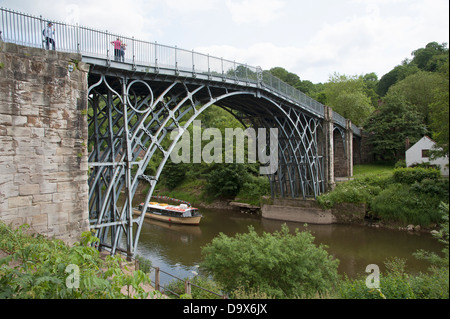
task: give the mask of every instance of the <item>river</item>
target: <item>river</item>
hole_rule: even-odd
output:
[[[248,226],[252,225],[257,233],[273,232],[281,229],[283,221],[270,220],[257,216],[236,211],[213,209],[201,209],[203,218],[199,226],[176,225],[148,220],[143,224],[138,246],[137,254],[151,261],[152,265],[181,278],[192,277],[200,272],[199,265],[202,260],[201,248],[211,242],[213,238],[223,233],[229,236],[248,231]],[[352,278],[365,274],[366,265],[377,264],[381,272],[385,270],[384,263],[388,257],[399,257],[407,260],[406,270],[411,273],[425,272],[429,265],[426,261],[416,259],[412,254],[419,249],[441,253],[443,246],[429,234],[368,227],[364,226],[335,224],[329,225],[305,225],[301,223],[285,222],[291,231],[298,230],[310,230],[315,238],[315,244],[324,244],[328,246],[328,252],[340,261],[338,271],[341,275],[346,274]],[[161,274],[161,285],[170,282],[174,278]]]

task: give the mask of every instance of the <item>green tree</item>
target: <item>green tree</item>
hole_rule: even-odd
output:
[[[422,123],[422,118],[418,112],[414,110],[414,107],[409,104],[403,96],[397,93],[393,93],[388,95],[384,98],[383,103],[380,107],[369,119],[364,126],[369,135],[368,139],[372,147],[372,151],[378,159],[388,161],[397,161],[404,158],[405,152],[405,141],[407,136],[410,140],[412,144],[416,142],[426,133],[425,127]]]
[[[165,165],[160,177],[161,181],[170,189],[168,190],[172,190],[177,186],[182,183],[186,175],[186,172],[187,164],[183,163],[178,163],[176,164],[172,162],[169,157],[169,159]]]
[[[448,61],[449,51],[447,47],[447,43],[440,44],[436,42],[430,42],[423,48],[418,49],[412,52],[412,54],[414,57],[411,63],[416,65],[420,69],[426,71],[436,72],[447,59]]]
[[[269,70],[269,72],[274,76],[278,78],[284,82],[294,87],[296,87],[301,81],[299,76],[293,73],[289,72],[285,69],[281,67],[275,67]]]
[[[364,123],[367,118],[371,115],[375,108],[372,106],[370,98],[362,92],[348,92],[344,91],[336,97],[334,102],[336,106],[332,108],[335,110],[341,115],[346,118],[351,120],[355,125],[360,126]]]
[[[209,174],[206,187],[208,194],[214,197],[230,198],[234,198],[238,194],[246,179],[248,174],[245,164],[240,164],[232,163],[228,164],[226,163],[224,164],[215,164],[211,167],[211,171]]]
[[[408,63],[410,62],[407,59],[402,62],[402,64],[395,67],[394,69],[382,76],[377,86],[377,93],[380,97],[384,97],[387,93],[390,87],[400,81],[411,75],[416,73],[420,71],[420,70],[416,65]]]
[[[441,74],[423,71],[418,72],[409,76],[390,87],[388,94],[393,93],[404,95],[406,101],[414,107],[417,112],[421,113],[425,124],[428,126],[430,122],[429,117],[430,110],[429,105],[433,98],[435,89],[441,86],[442,80],[443,80]]]
[[[233,238],[222,233],[201,250],[205,260],[201,265],[213,274],[214,279],[220,283],[226,291],[231,292],[237,289],[249,294],[256,291],[267,296],[279,298],[307,297],[313,297],[318,293],[321,297],[330,291],[338,278],[337,269],[339,261],[328,254],[323,245],[318,246],[314,245],[314,238],[310,232],[300,232],[296,229],[295,234],[290,234],[288,227],[284,224],[281,230],[273,233],[265,233],[258,235],[253,228],[249,226],[249,232],[244,234],[238,234]]]
[[[438,146],[442,148],[443,151],[433,152],[432,156],[436,156],[439,157],[443,155],[449,155],[449,62],[447,57],[447,62],[441,66],[439,74],[441,81],[439,86],[434,89],[430,105],[430,125],[433,132],[433,137]]]
[[[326,98],[327,104],[333,108],[333,110],[346,118],[350,119],[355,125],[362,125],[369,115],[375,110],[371,100],[366,93],[366,85],[363,77],[342,75],[335,73],[325,85],[324,93]]]
[[[362,78],[365,84],[365,91],[366,95],[370,98],[373,106],[376,107],[378,106],[379,95],[376,92],[377,86],[379,81],[377,74],[373,72],[363,75]]]

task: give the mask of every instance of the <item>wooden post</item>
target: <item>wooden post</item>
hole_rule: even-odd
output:
[[[155,269],[155,290],[160,291],[160,269],[161,268],[157,267]]]
[[[191,285],[189,281],[187,279],[185,282],[185,294],[191,295]]]

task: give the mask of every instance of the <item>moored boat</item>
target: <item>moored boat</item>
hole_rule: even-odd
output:
[[[149,202],[145,216],[144,217],[167,222],[171,223],[187,225],[198,225],[200,221],[203,216],[199,212],[197,208],[190,207],[185,204],[178,205],[178,206],[155,202]],[[133,212],[138,215],[142,214],[144,203],[141,203],[138,208]]]

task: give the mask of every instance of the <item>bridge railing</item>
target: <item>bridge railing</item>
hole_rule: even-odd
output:
[[[268,71],[262,71],[259,67],[255,67],[229,60],[174,47],[137,39],[77,25],[72,25],[60,22],[50,21],[54,24],[55,34],[56,50],[64,52],[79,53],[87,57],[92,57],[144,66],[169,69],[176,71],[192,72],[193,77],[201,73],[210,77],[220,77],[224,80],[233,80],[258,85],[299,105],[319,117],[324,118],[324,105],[277,78]],[[46,48],[46,43],[43,31],[49,20],[4,8],[0,8],[0,29],[3,41],[33,47]],[[124,57],[117,56],[112,42],[119,38],[125,45]],[[345,127],[345,119],[334,111],[334,123]]]

